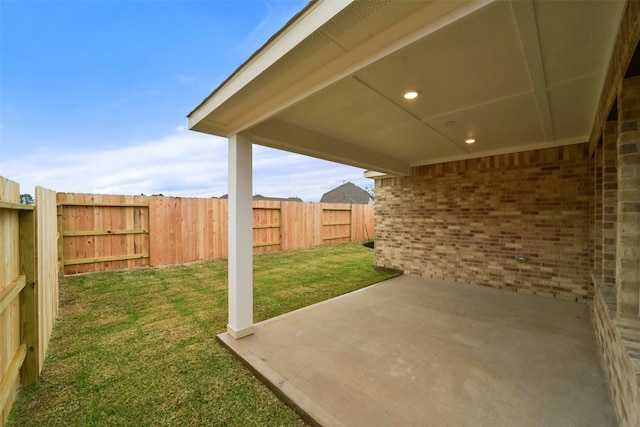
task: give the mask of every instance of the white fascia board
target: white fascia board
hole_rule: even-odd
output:
[[[388,174],[376,171],[366,170],[363,175],[365,178],[372,179],[377,179],[390,176]]]
[[[227,131],[226,126],[211,121],[203,120],[197,123],[192,123],[191,118],[189,118],[188,123],[188,129],[194,131],[226,138],[230,136]]]
[[[518,147],[512,147],[504,149],[490,150],[469,154],[437,158],[420,161],[411,162],[409,167],[414,167],[465,160],[522,152],[538,150],[563,146],[574,145],[587,142],[588,135],[583,135],[552,142],[545,142],[530,144]],[[376,179],[397,175],[390,174],[375,170],[366,170],[363,174],[365,178]]]
[[[350,144],[338,139],[277,119],[272,119],[252,128],[245,133],[255,143],[266,146],[313,157],[367,169],[373,169],[392,175],[404,176],[409,174],[410,168],[407,162],[381,154],[377,152]]]
[[[568,138],[551,142],[542,142],[519,146],[515,146],[501,149],[490,150],[455,156],[436,158],[432,158],[420,161],[411,162],[409,166],[413,167],[451,162],[456,161],[487,157],[506,154],[538,150],[563,146],[585,143],[588,141],[588,135],[583,135],[581,136]]]
[[[334,1],[320,0],[309,6],[308,10],[294,22],[287,27],[271,41],[257,52],[248,62],[244,64],[204,102],[189,115],[189,128],[194,127],[209,114],[234,95],[288,52],[309,36],[355,0],[348,0]]]
[[[395,24],[371,38],[356,48],[347,52],[335,60],[323,65],[304,79],[295,82],[270,99],[256,106],[228,124],[228,133],[237,133],[242,132],[272,117],[326,87],[342,79],[350,76],[367,66],[475,12],[498,0],[481,0],[467,2],[424,25],[424,17],[416,13]],[[407,28],[416,28],[407,34]]]

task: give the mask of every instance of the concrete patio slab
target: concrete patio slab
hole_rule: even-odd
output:
[[[400,277],[257,324],[255,334],[236,341],[225,333],[218,337],[279,394],[313,423],[326,426],[582,426],[605,427],[617,424],[587,305],[500,290],[404,276]]]

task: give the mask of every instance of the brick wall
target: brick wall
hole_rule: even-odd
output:
[[[617,306],[618,314],[636,317],[640,316],[640,163],[640,76],[624,80],[618,102],[618,136],[617,140],[618,156],[617,174],[618,182],[617,207],[617,233],[619,237],[616,242],[616,280],[618,285],[617,300]]]
[[[616,297],[614,288],[610,286],[602,286],[599,282],[596,288],[593,306],[593,318],[597,341],[601,349],[604,366],[608,375],[614,404],[620,423],[620,427],[634,427],[640,425],[640,378],[639,374],[640,370],[639,356],[640,350],[638,342],[640,331],[637,324],[633,319],[616,317]]]
[[[593,193],[594,197],[593,206],[593,223],[591,232],[594,236],[592,262],[591,267],[593,271],[598,271],[602,276],[603,255],[602,251],[603,237],[603,169],[603,145],[601,141],[597,146],[593,155],[592,170],[594,174],[593,179]]]
[[[615,287],[616,277],[617,211],[617,194],[618,188],[617,167],[618,161],[617,138],[618,134],[616,121],[606,123],[604,133],[604,144],[602,154],[601,181],[602,186],[600,191],[596,191],[596,203],[601,206],[600,218],[600,222],[596,222],[602,238],[601,243],[601,262],[602,282],[604,286]]]
[[[385,178],[376,180],[376,266],[403,270],[408,274],[559,297],[564,299],[583,300],[589,298],[592,288],[589,276],[589,201],[590,169],[587,143],[413,168],[411,176],[402,178]],[[528,260],[523,263],[516,261],[517,255],[524,255]]]
[[[600,203],[601,211],[594,209],[592,217],[593,235],[600,230],[601,254],[596,250],[594,238],[591,257],[596,270],[593,275],[595,293],[593,305],[593,321],[621,427],[640,427],[640,189],[640,79],[637,68],[629,69],[634,56],[640,55],[640,0],[630,0],[627,4],[610,63],[590,139],[590,146],[595,154],[593,185],[599,164],[602,186],[594,188],[592,207]]]

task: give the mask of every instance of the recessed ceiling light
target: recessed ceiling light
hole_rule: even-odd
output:
[[[468,138],[463,141],[467,144],[472,144],[476,142],[477,141],[473,138]]]
[[[416,90],[412,90],[404,93],[403,97],[408,100],[410,100],[414,99],[418,97],[420,93],[420,91]]]

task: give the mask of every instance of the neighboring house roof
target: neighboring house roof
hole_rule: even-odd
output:
[[[238,133],[258,144],[394,175],[408,175],[410,167],[570,144],[588,141],[622,14],[626,2],[561,1],[334,1],[319,0],[311,3],[189,114],[189,129],[225,137]],[[421,92],[419,98],[405,101],[402,94],[412,88]],[[464,143],[471,136],[478,140],[473,144]]]
[[[325,203],[338,203],[361,204],[369,204],[373,201],[369,193],[363,189],[350,182],[347,182],[323,194],[320,202]]]
[[[278,201],[284,201],[299,202],[303,202],[302,198],[296,197],[283,198],[275,197],[271,197],[263,196],[259,194],[257,194],[253,196],[253,200],[257,200]]]
[[[303,202],[302,198],[296,197],[283,198],[277,197],[269,197],[263,196],[259,194],[257,194],[253,196],[253,200],[277,201],[301,202]],[[228,199],[228,194],[226,194],[220,197],[222,199]]]

